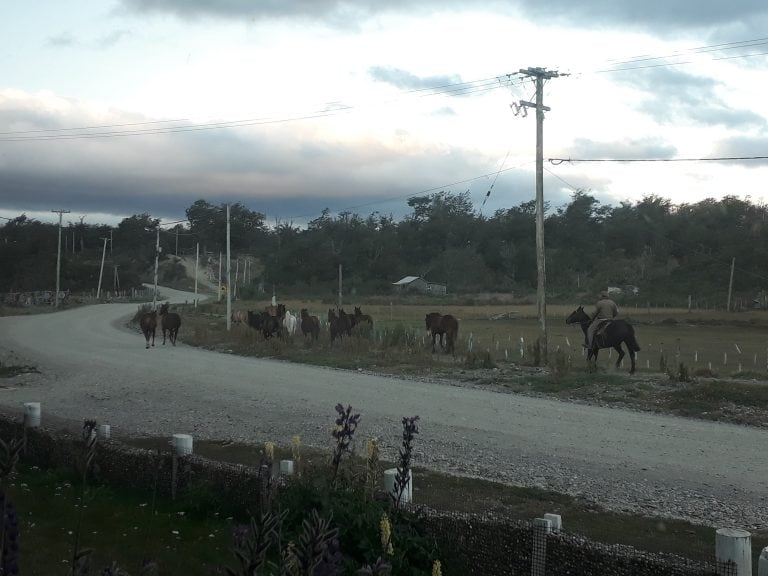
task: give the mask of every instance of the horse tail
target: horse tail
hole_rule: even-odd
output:
[[[641,348],[638,343],[635,337],[634,329],[632,329],[626,341],[629,348],[635,352],[641,351]]]

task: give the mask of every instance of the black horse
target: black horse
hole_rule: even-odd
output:
[[[447,353],[451,353],[455,355],[455,342],[458,336],[458,328],[459,330],[458,320],[450,314],[442,315],[436,312],[426,314],[425,320],[426,328],[431,334],[432,340],[432,352],[435,353],[435,338],[439,337],[440,347]]]
[[[175,346],[178,332],[181,325],[181,319],[178,314],[169,312],[169,303],[165,302],[161,307],[159,313],[161,319],[161,323],[163,335],[163,340],[162,344],[165,345],[166,339],[166,333],[168,333],[169,340],[173,346]]]
[[[343,329],[339,317],[333,309],[329,309],[327,318],[328,322],[330,338],[332,343],[337,337],[341,337],[343,334]]]
[[[353,318],[355,319],[355,324],[361,324],[365,323],[372,327],[373,325],[373,320],[371,316],[367,314],[363,314],[360,307],[354,307],[354,314]]]
[[[303,336],[311,335],[312,339],[317,340],[319,336],[320,328],[319,319],[315,316],[309,314],[307,309],[303,308],[300,312],[301,324],[301,328]]]
[[[157,322],[157,311],[152,311],[143,314],[140,319],[140,328],[146,340],[146,348],[150,348],[150,338],[151,340],[151,345],[154,346],[154,342]]]
[[[615,368],[619,367],[625,354],[622,347],[622,343],[626,345],[631,361],[630,375],[635,372],[635,356],[641,349],[635,337],[634,329],[626,320],[606,320],[603,325],[599,327],[594,336],[591,348],[588,349],[587,361],[597,360],[599,349],[608,348],[614,348],[618,354]],[[586,338],[591,319],[588,314],[584,311],[583,306],[580,306],[566,318],[566,324],[580,324]]]
[[[339,328],[340,332],[346,334],[347,336],[351,336],[351,331],[355,324],[355,320],[354,316],[346,313],[342,307],[338,313],[338,318]]]

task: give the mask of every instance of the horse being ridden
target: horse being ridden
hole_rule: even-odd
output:
[[[616,369],[620,366],[625,353],[622,347],[622,343],[626,345],[631,361],[630,374],[635,373],[635,356],[641,349],[635,337],[634,329],[626,320],[617,319],[603,321],[594,335],[591,346],[588,350],[587,361],[597,360],[599,348],[614,348],[618,354]],[[580,324],[586,338],[591,321],[590,316],[584,311],[583,306],[580,306],[566,318],[566,324]]]
[[[432,352],[435,353],[435,339],[438,335],[441,348],[447,353],[451,353],[455,355],[455,342],[458,336],[458,320],[450,314],[442,315],[436,312],[426,314],[425,321],[426,327],[432,338]]]
[[[307,309],[301,309],[300,313],[301,321],[301,328],[303,336],[311,335],[314,340],[318,340],[320,329],[320,324],[317,316],[309,315]]]
[[[157,322],[157,311],[152,311],[143,314],[140,319],[140,328],[146,340],[146,348],[150,348],[150,336],[151,338],[151,345],[154,346],[154,342]]]
[[[178,332],[181,324],[181,319],[179,315],[175,313],[169,312],[169,303],[167,302],[161,305],[159,313],[161,319],[161,323],[163,335],[163,340],[162,344],[165,345],[166,337],[166,331],[172,345],[175,346]]]

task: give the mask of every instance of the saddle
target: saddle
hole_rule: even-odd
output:
[[[599,319],[594,335],[594,342],[598,343],[602,343],[602,337],[607,329],[612,323],[614,319]]]

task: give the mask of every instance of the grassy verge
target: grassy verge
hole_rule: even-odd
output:
[[[90,560],[93,573],[99,573],[114,561],[131,574],[139,574],[144,559],[157,563],[159,574],[207,574],[212,567],[231,562],[230,548],[233,523],[212,510],[210,514],[189,512],[191,502],[183,500],[173,501],[159,499],[153,510],[152,495],[105,486],[96,486],[87,491],[82,515],[81,548],[93,549]],[[20,516],[20,549],[22,573],[44,575],[69,574],[71,569],[80,493],[75,476],[69,472],[46,471],[21,466],[9,493]]]
[[[414,471],[414,502],[445,511],[480,513],[493,512],[514,520],[529,521],[546,513],[561,514],[566,530],[606,544],[620,544],[651,552],[670,553],[694,560],[714,557],[715,528],[683,521],[610,512],[589,501],[546,490],[510,486],[490,481],[453,476],[416,467]],[[195,443],[195,452],[209,459],[250,465],[258,463],[262,455],[261,446],[205,441]],[[302,448],[302,466],[305,471],[328,465],[329,454],[320,450]],[[147,449],[155,449],[167,446],[167,439],[144,438],[129,440],[128,444]],[[768,530],[753,533],[752,542],[755,563],[762,548],[768,545]],[[275,447],[275,459],[291,458],[291,449]],[[382,468],[393,467],[392,463],[382,462]]]

